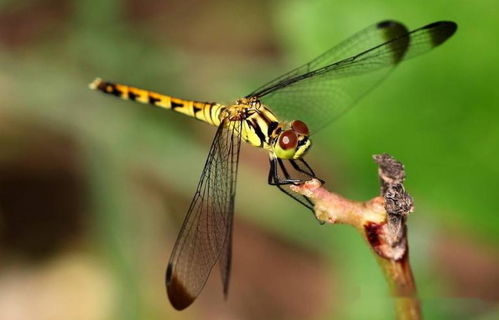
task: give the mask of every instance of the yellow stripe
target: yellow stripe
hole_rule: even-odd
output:
[[[219,117],[220,111],[223,105],[211,103],[188,100],[181,99],[138,88],[116,83],[104,81],[98,78],[88,85],[91,89],[96,90],[113,95],[125,100],[131,100],[146,104],[150,104],[165,109],[171,109],[175,111],[208,123],[214,125],[218,126],[220,123]]]

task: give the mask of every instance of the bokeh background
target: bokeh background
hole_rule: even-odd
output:
[[[346,115],[313,137],[315,144],[307,159],[331,189],[353,199],[366,200],[378,194],[377,172],[370,155],[387,151],[405,163],[408,175],[407,188],[416,200],[416,211],[409,218],[410,253],[426,319],[499,319],[499,280],[499,162],[499,65],[498,58],[499,5],[496,0],[345,1],[305,0],[210,0],[161,1],[157,0],[1,0],[0,5],[0,320],[96,319],[392,319],[392,300],[375,259],[353,228],[339,225],[320,226],[307,210],[266,184],[268,166],[265,153],[244,145],[242,152],[236,207],[233,274],[229,299],[224,302],[218,272],[213,273],[203,293],[189,309],[178,313],[167,302],[163,281],[165,267],[181,222],[192,197],[215,129],[184,116],[119,100],[90,91],[86,85],[97,76],[189,99],[226,102],[244,95],[270,79],[309,60],[360,29],[388,17],[402,21],[412,29],[437,20],[455,20],[460,28],[450,41],[429,54],[402,64],[387,80]]]

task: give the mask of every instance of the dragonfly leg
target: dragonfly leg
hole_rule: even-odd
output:
[[[300,203],[313,212],[314,210],[313,204],[310,199],[304,196],[299,196],[285,189],[282,185],[297,184],[302,183],[307,180],[291,179],[288,172],[283,163],[281,159],[275,158],[270,158],[270,168],[268,178],[268,184],[276,186],[284,193]],[[284,175],[284,179],[279,176],[278,167],[280,168]]]
[[[291,178],[282,160],[283,159],[277,158],[277,162],[283,174],[285,179],[280,179],[276,170],[277,176],[276,174],[277,180],[278,183],[279,181],[279,184],[299,184],[304,182],[308,180],[299,179],[295,179]]]
[[[313,170],[304,159],[301,158],[297,160],[289,160],[294,169],[312,178],[318,179],[323,185],[325,183],[325,181],[321,179],[316,176]],[[299,165],[298,165],[297,161],[301,162],[304,166],[304,168]]]

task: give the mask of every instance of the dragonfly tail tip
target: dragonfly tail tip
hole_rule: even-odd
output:
[[[95,90],[97,90],[98,89],[100,84],[102,83],[102,79],[98,77],[88,85],[90,89]]]

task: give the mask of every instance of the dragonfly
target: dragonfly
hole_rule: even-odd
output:
[[[240,147],[242,141],[266,151],[269,155],[268,182],[313,211],[313,205],[308,198],[293,195],[287,186],[303,183],[317,176],[304,159],[312,144],[311,136],[346,112],[361,98],[380,83],[402,61],[427,52],[443,43],[455,33],[458,24],[450,21],[438,21],[410,31],[403,24],[393,20],[385,20],[368,27],[350,37],[309,62],[288,72],[229,104],[186,100],[122,84],[96,79],[90,84],[90,88],[125,99],[175,111],[217,127],[197,188],[179,233],[167,266],[165,279],[168,298],[175,309],[182,310],[192,304],[202,290],[214,266],[218,262],[222,280],[224,296],[228,295],[232,250],[232,231]]]

